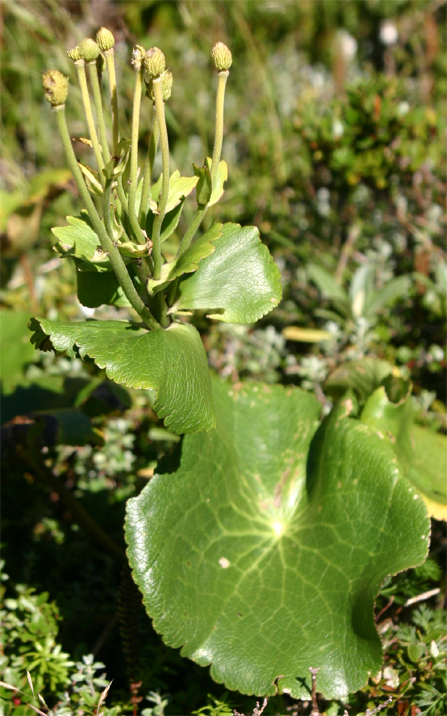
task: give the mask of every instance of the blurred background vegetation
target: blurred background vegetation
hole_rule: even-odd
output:
[[[215,81],[210,64],[210,47],[220,39],[232,49],[234,61],[228,85],[223,156],[229,165],[229,179],[223,200],[205,218],[257,225],[281,269],[284,292],[283,303],[255,327],[214,324],[203,317],[196,318],[213,368],[226,378],[292,383],[314,391],[325,405],[324,381],[331,370],[350,357],[375,356],[394,362],[414,383],[420,423],[445,432],[447,273],[445,236],[446,98],[447,86],[446,3],[442,0],[172,0],[3,0],[1,34],[2,98],[0,186],[2,377],[2,420],[4,426],[3,555],[5,560],[3,680],[25,692],[1,691],[6,713],[26,714],[32,695],[25,671],[29,669],[35,685],[58,715],[94,713],[107,678],[115,680],[105,713],[188,714],[197,709],[210,714],[253,709],[252,700],[233,694],[229,697],[200,669],[163,645],[140,608],[138,596],[119,564],[87,536],[50,481],[57,479],[120,545],[125,501],[144,486],[161,454],[169,453],[178,438],[164,430],[151,411],[151,392],[125,390],[112,385],[94,365],[34,351],[28,340],[27,324],[32,314],[68,320],[82,319],[85,309],[77,302],[74,267],[54,255],[52,229],[80,211],[80,202],[65,163],[55,123],[41,90],[41,71],[52,67],[72,77],[67,112],[72,137],[85,135],[81,96],[66,51],[104,25],[115,32],[122,133],[129,136],[133,83],[130,55],[133,43],[162,47],[174,76],[174,90],[167,109],[173,167],[186,174],[212,150]],[[446,541],[440,523],[434,523],[431,561],[404,580],[397,578],[379,599],[378,612],[394,594],[394,608],[388,614],[385,673],[350,701],[350,714],[379,704],[389,692],[398,700],[398,716],[439,715],[447,708],[441,595],[434,595],[425,613],[404,606],[409,595],[446,587],[441,557]],[[310,706],[276,700],[269,702],[270,713],[310,713]],[[27,449],[31,429],[38,437],[43,459],[36,461]],[[146,152],[150,113],[142,110],[141,153]],[[325,704],[327,716],[344,713],[342,704]],[[77,143],[78,156],[89,162],[88,146]],[[102,306],[94,316],[109,317],[112,309]],[[192,217],[193,202],[184,211],[185,221]]]

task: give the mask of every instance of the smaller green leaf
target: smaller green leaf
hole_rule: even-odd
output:
[[[196,189],[196,198],[198,206],[204,206],[208,204],[210,200],[212,191],[211,178],[209,167],[205,165],[200,167],[194,164],[193,165],[194,172],[198,178],[198,181]]]
[[[222,235],[222,224],[214,224],[205,234],[198,239],[179,257],[163,265],[161,271],[161,276],[159,280],[148,279],[148,291],[153,294],[166,287],[167,284],[185,273],[191,273],[197,270],[199,265],[200,261],[210,255],[215,249],[216,242]]]
[[[71,257],[98,264],[98,267],[109,269],[111,268],[107,253],[103,252],[100,246],[99,238],[93,229],[86,211],[82,210],[81,216],[77,217],[67,216],[68,226],[58,227],[53,228],[52,231],[59,241],[53,247],[64,257]]]
[[[131,241],[119,242],[117,243],[117,247],[121,254],[128,257],[134,258],[145,257],[149,256],[152,244],[148,239],[146,244],[139,244]]]
[[[224,192],[224,185],[228,178],[228,168],[227,164],[224,160],[220,160],[219,164],[212,190],[211,196],[209,202],[209,206],[215,205],[221,198]],[[212,161],[208,156],[206,160],[206,164],[210,170]]]
[[[257,227],[242,227],[238,224],[226,223],[223,228],[221,237],[217,240],[215,251],[201,261],[197,270],[192,276],[184,278],[180,285],[176,309],[182,310],[207,309],[209,317],[225,322],[240,323],[252,323],[267,313],[279,303],[282,291],[279,271],[266,246],[262,244]]]
[[[349,296],[351,303],[351,309],[353,317],[357,318],[364,315],[366,302],[373,290],[373,270],[371,266],[367,265],[362,265],[354,273],[349,289]]]
[[[331,300],[338,311],[345,317],[349,317],[351,314],[351,304],[348,296],[342,287],[338,284],[330,273],[317,265],[312,264],[308,266],[309,275],[320,290],[324,298]]]
[[[178,169],[170,176],[168,200],[166,208],[166,213],[170,212],[173,209],[186,197],[191,193],[196,186],[199,179],[197,176],[191,177],[181,177]],[[151,195],[152,199],[158,203],[159,201],[162,184],[162,173],[156,183],[152,186]]]
[[[409,276],[401,276],[392,279],[380,290],[371,292],[365,304],[364,313],[365,317],[372,317],[385,307],[394,302],[400,298],[407,299],[411,283]]]
[[[150,331],[140,325],[126,321],[101,321],[93,320],[76,323],[62,323],[34,317],[29,324],[33,334],[31,341],[38,349],[65,352],[70,356],[88,357],[93,359],[98,367],[105,369],[107,377],[128,387],[156,390],[156,400],[152,409],[164,420],[167,428],[178,434],[212,429],[216,424],[211,389],[211,384],[206,355],[199,333],[193,326],[174,322],[166,329]]]
[[[184,201],[182,198],[177,206],[166,214],[163,220],[161,230],[160,241],[163,242],[170,237],[177,227],[183,209]],[[153,211],[149,211],[146,218],[146,233],[149,238],[152,235],[153,225],[155,218],[155,214]]]
[[[86,165],[81,162],[78,162],[80,168],[83,174],[88,188],[91,193],[97,196],[103,197],[103,188],[101,183],[99,179],[99,174]]]

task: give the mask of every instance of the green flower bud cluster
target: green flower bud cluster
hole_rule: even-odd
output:
[[[115,41],[114,36],[111,31],[104,27],[101,27],[96,36],[96,41],[99,47],[102,52],[106,52],[110,50],[114,47]]]
[[[81,60],[81,57],[79,51],[79,47],[77,46],[72,49],[68,51],[67,50],[67,55],[71,60],[75,62]]]
[[[212,49],[211,54],[214,64],[218,71],[223,71],[227,70],[231,67],[232,61],[232,56],[231,52],[227,46],[221,42],[217,42]]]
[[[145,55],[144,62],[144,67],[146,72],[151,78],[155,78],[163,74],[165,70],[166,66],[166,62],[164,53],[157,47],[153,47],[148,50]]]
[[[77,47],[80,58],[87,62],[91,62],[96,61],[100,53],[100,49],[97,43],[93,39],[89,38],[85,38]]]
[[[42,80],[45,97],[52,106],[54,108],[64,105],[68,95],[69,78],[67,77],[57,70],[48,70],[43,73]]]

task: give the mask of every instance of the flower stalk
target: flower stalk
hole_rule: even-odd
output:
[[[139,119],[141,102],[142,86],[142,65],[145,52],[143,48],[139,46],[135,46],[132,57],[132,63],[134,67],[135,75],[135,81],[133,101],[132,121],[131,144],[130,171],[129,182],[128,205],[128,213],[130,222],[137,241],[142,244],[146,243],[146,239],[138,222],[136,211],[136,198],[138,183],[138,150],[139,128]]]
[[[108,253],[110,262],[124,293],[132,306],[142,319],[149,329],[161,328],[159,323],[155,319],[149,309],[144,303],[138,294],[128,272],[123,259],[118,249],[109,235],[100,219],[85,183],[72,146],[65,117],[65,104],[53,105],[53,109],[56,115],[58,127],[68,165],[73,175],[81,197],[87,210],[94,229],[98,236],[103,251]]]
[[[160,239],[162,223],[165,216],[169,192],[170,165],[169,154],[169,143],[166,122],[162,89],[162,77],[153,78],[153,88],[158,122],[162,160],[162,171],[163,177],[161,195],[158,208],[158,213],[154,221],[152,235],[153,249],[154,277],[156,280],[160,278],[161,266],[161,248]]]
[[[213,48],[211,54],[214,63],[218,71],[218,83],[216,99],[215,120],[215,135],[212,159],[210,171],[211,175],[211,181],[212,191],[214,188],[217,174],[221,157],[223,143],[224,123],[224,105],[226,85],[232,60],[231,52],[223,43],[219,42]],[[209,201],[208,204],[199,206],[191,223],[181,240],[177,254],[177,258],[184,253],[189,247],[197,231],[201,224],[209,206]]]

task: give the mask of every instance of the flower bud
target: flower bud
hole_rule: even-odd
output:
[[[173,80],[173,76],[171,70],[167,69],[161,76],[162,91],[162,95],[163,101],[167,101],[171,96]],[[153,86],[153,79],[157,79],[152,77],[149,81],[145,80],[146,88],[146,96],[153,101],[155,101],[155,98]]]
[[[135,70],[136,71],[140,71],[142,67],[143,61],[145,56],[145,52],[144,48],[136,44],[133,49],[132,54],[131,62]]]
[[[215,67],[220,71],[228,70],[231,66],[232,62],[232,56],[231,52],[227,46],[221,42],[217,42],[212,49],[211,54]]]
[[[91,62],[95,61],[100,53],[99,47],[95,41],[90,38],[86,38],[79,43],[78,48],[80,58],[87,62]]]
[[[144,60],[145,70],[150,77],[154,78],[159,76],[165,71],[166,63],[165,56],[163,52],[158,47],[154,47],[149,49],[146,53]]]
[[[68,51],[67,50],[67,55],[71,60],[75,62],[81,59],[81,58],[78,45],[72,49]]]
[[[162,82],[162,92],[163,100],[166,101],[170,98],[172,90],[173,80],[173,75],[170,69],[168,67],[161,76]]]
[[[105,27],[101,27],[98,31],[96,35],[96,41],[101,51],[106,52],[112,49],[115,43],[115,39],[113,33]]]
[[[43,86],[45,97],[50,104],[54,107],[64,105],[68,94],[68,90],[69,78],[56,70],[47,70],[42,76]]]

